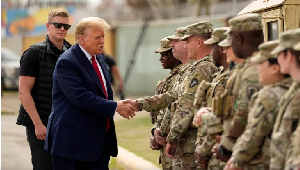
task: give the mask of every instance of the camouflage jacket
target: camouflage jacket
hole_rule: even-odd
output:
[[[161,94],[166,92],[174,90],[175,84],[178,81],[179,77],[179,72],[182,66],[183,65],[177,65],[179,66],[175,67],[163,81],[159,81],[156,87],[155,91],[155,95]],[[151,120],[153,124],[156,123],[160,122],[165,113],[166,109],[164,109],[157,112],[153,112],[151,115]]]
[[[260,164],[264,163],[267,168],[269,164],[269,159],[270,139],[275,122],[277,114],[279,109],[278,104],[281,98],[286,92],[292,83],[292,78],[286,78],[281,81],[274,84],[265,86],[259,91],[253,106],[251,110],[248,115],[248,121],[246,129],[237,141],[233,149],[233,153],[231,157],[233,160],[233,164],[238,167],[247,167],[247,165],[251,165]]]
[[[194,153],[196,139],[197,129],[192,126],[193,119],[194,115],[198,108],[193,107],[193,104],[195,97],[196,90],[200,83],[204,80],[208,82],[212,81],[214,73],[215,73],[219,70],[214,64],[211,56],[207,56],[202,59],[194,62],[194,64],[189,71],[189,75],[185,77],[179,90],[177,107],[175,111],[174,116],[172,120],[170,131],[167,137],[167,142],[171,144],[171,145],[178,144],[181,153]]]
[[[270,170],[288,170],[293,163],[293,159],[292,154],[294,149],[292,143],[296,130],[297,126],[299,122],[300,114],[300,107],[299,103],[300,99],[300,81],[294,81],[290,88],[282,98],[279,104],[279,110],[273,130],[271,141],[271,148],[270,152],[271,157],[270,162]],[[299,146],[299,140],[297,144]]]
[[[294,133],[294,138],[292,142],[293,149],[292,156],[293,159],[292,166],[300,166],[300,147],[299,143],[300,139],[300,125],[298,122],[298,126],[295,132]]]
[[[157,112],[162,109],[164,109],[170,105],[168,104],[170,104],[176,101],[178,97],[178,90],[180,85],[181,87],[181,83],[183,80],[183,74],[185,77],[186,73],[181,70],[189,69],[193,63],[194,61],[195,60],[191,60],[187,63],[181,68],[179,81],[173,85],[175,86],[173,87],[177,87],[176,90],[166,92],[166,93],[161,94],[153,96],[149,96],[144,98],[141,98],[137,99],[138,105],[138,110],[140,111],[145,110],[149,112]]]
[[[237,68],[237,72],[238,72],[235,80],[233,90],[232,92],[233,96],[237,96],[235,101],[236,102],[232,103],[234,107],[234,111],[233,118],[228,131],[222,138],[221,143],[222,146],[231,151],[236,141],[244,131],[246,127],[247,123],[248,111],[248,104],[250,100],[252,95],[260,89],[262,88],[262,86],[259,82],[258,77],[258,73],[256,68],[254,64],[250,62],[250,58],[247,58],[244,63],[239,66],[242,66]],[[233,101],[231,98],[231,102]]]
[[[175,102],[170,104],[168,108],[165,109],[165,113],[160,118],[159,116],[159,121],[157,121],[156,127],[160,127],[160,128],[162,131],[161,135],[164,136],[166,136],[169,132],[171,120],[172,119],[171,110],[174,110],[176,106],[176,100]],[[172,91],[176,91],[179,87],[180,86],[184,76],[186,76],[187,71],[192,65],[194,61],[195,60],[191,60],[188,62],[183,66],[181,68],[179,71],[177,78],[177,80],[174,85],[174,87],[172,90]]]

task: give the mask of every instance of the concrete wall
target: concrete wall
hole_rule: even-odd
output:
[[[15,37],[10,37],[2,38],[1,41],[1,47],[5,47],[13,51],[18,55],[21,56],[23,52],[23,45],[22,36],[13,36]]]

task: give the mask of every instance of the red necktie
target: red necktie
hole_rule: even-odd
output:
[[[105,86],[104,87],[104,82],[102,78],[101,73],[99,70],[99,68],[94,55],[93,57],[92,55],[92,64],[97,74],[101,84],[103,90],[106,98],[107,100],[108,98]],[[110,126],[110,122],[108,117],[107,121],[106,132]]]

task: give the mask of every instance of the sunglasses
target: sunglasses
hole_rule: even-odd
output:
[[[57,28],[61,29],[59,28],[64,27],[65,30],[67,30],[72,26],[68,24],[59,23],[55,22],[49,22],[49,24],[53,24],[55,28]]]

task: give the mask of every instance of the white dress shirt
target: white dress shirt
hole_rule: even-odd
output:
[[[95,60],[101,73],[102,81],[103,79],[105,89],[103,90],[105,90],[107,95],[108,95],[107,90],[106,81],[101,67],[100,64],[99,64],[97,59]],[[87,52],[79,45],[79,46],[81,49],[85,54],[87,58],[90,62],[92,65],[92,56]]]

